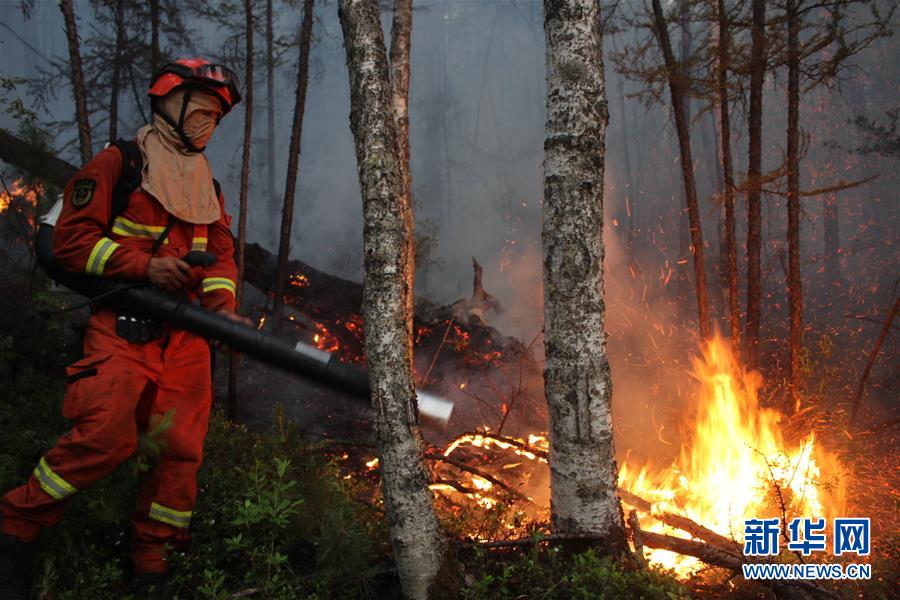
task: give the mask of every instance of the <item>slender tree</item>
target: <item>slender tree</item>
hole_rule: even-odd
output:
[[[66,34],[68,43],[70,76],[76,108],[76,117],[78,128],[80,153],[82,162],[87,163],[92,157],[91,130],[87,105],[87,95],[83,72],[77,27],[72,0],[60,0],[59,6],[64,18]]]
[[[734,175],[731,148],[731,134],[728,89],[728,70],[730,62],[730,25],[725,0],[716,0],[719,36],[717,56],[717,74],[721,155],[724,184],[723,189],[723,199],[725,216],[724,233],[726,249],[725,274],[727,286],[728,316],[732,350],[735,356],[740,356],[740,345],[741,333],[738,279],[735,209],[734,203],[735,197]]]
[[[402,193],[400,198],[406,231],[406,241],[410,246],[406,251],[415,257],[415,241],[411,178],[409,163],[410,156],[408,103],[410,75],[410,52],[412,17],[412,0],[395,0],[391,36],[390,58],[391,92],[392,113],[394,118],[400,155],[400,167],[402,183]],[[415,261],[411,260],[406,263],[407,295],[406,301],[408,314],[412,316],[414,305],[414,291]],[[410,342],[412,339],[412,318],[407,323],[410,329]]]
[[[314,0],[304,0],[303,20],[300,35],[300,43],[295,107],[293,117],[281,224],[278,257],[278,266],[274,285],[273,316],[273,326],[276,331],[280,330],[283,320],[284,291],[288,275],[287,271],[289,258],[297,174],[299,165],[300,151],[308,78],[309,55],[312,35]]]
[[[748,213],[747,246],[747,287],[745,341],[745,358],[748,367],[754,369],[759,367],[759,338],[761,311],[761,202],[763,86],[766,64],[766,0],[751,0],[751,34],[748,127],[747,207]]]
[[[787,161],[787,198],[788,220],[787,234],[789,258],[788,281],[790,324],[789,362],[790,372],[790,387],[792,394],[794,411],[800,408],[800,392],[802,337],[802,317],[803,307],[800,266],[800,178],[799,115],[800,93],[799,85],[800,71],[800,56],[799,41],[800,21],[797,0],[787,0],[786,11],[788,36],[787,45],[788,88]]]
[[[704,258],[704,251],[700,215],[691,148],[689,125],[686,104],[686,75],[683,62],[676,61],[672,48],[665,17],[659,0],[652,0],[654,20],[653,30],[664,58],[679,146],[681,167],[685,198],[689,218],[694,272],[700,334],[703,340],[710,338],[708,298]]]
[[[109,130],[109,141],[114,142],[118,137],[117,129],[118,123],[119,94],[121,86],[121,74],[123,65],[125,46],[125,0],[117,0],[115,8],[115,22],[116,38],[112,69],[112,77],[110,89]]]
[[[599,5],[595,0],[544,0],[547,83],[544,172],[543,260],[546,367],[544,376],[550,419],[551,521],[553,532],[602,535],[602,551],[616,555],[626,548],[622,511],[617,494],[617,471],[614,453],[611,407],[611,377],[606,348],[603,257],[603,191],[606,129],[608,124]]]
[[[149,0],[150,8],[151,32],[151,59],[150,63],[151,69],[151,73],[155,74],[162,65],[160,46],[160,0]]]
[[[390,80],[377,0],[339,0],[339,15],[342,26],[350,81],[351,103],[350,125],[354,137],[364,214],[364,295],[365,343],[375,417],[375,429],[382,476],[382,486],[392,542],[404,597],[416,599],[453,594],[441,574],[448,560],[447,547],[434,511],[432,494],[428,487],[428,477],[422,463],[423,441],[418,426],[413,377],[408,305],[408,263],[414,260],[407,238],[407,226],[402,197],[404,184],[395,121],[392,115]]]
[[[273,0],[266,0],[266,81],[267,103],[267,191],[269,202],[269,210],[272,217],[271,224],[273,235],[276,221],[274,216],[278,211],[278,200],[276,196],[275,175],[275,141],[276,136],[275,127],[274,70],[275,69],[273,19]]]
[[[238,230],[236,255],[237,269],[237,278],[235,295],[236,309],[240,310],[243,293],[245,262],[246,229],[252,134],[254,73],[254,58],[253,35],[254,30],[253,13],[253,0],[244,0],[244,7],[246,27],[245,66],[245,91],[243,100],[245,115],[244,124],[240,187]],[[239,355],[232,351],[229,356],[229,376],[227,413],[230,420],[238,420],[238,401],[237,378]]]

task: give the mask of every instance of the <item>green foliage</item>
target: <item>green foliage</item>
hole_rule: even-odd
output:
[[[601,558],[592,550],[570,556],[556,548],[545,551],[536,546],[527,552],[505,559],[479,551],[475,558],[481,575],[472,579],[463,591],[463,599],[499,599],[528,598],[532,600],[570,599],[623,600],[633,599],[654,600],[678,600],[689,597],[687,592],[670,574],[652,570],[628,570],[609,558]]]
[[[255,433],[213,414],[204,450],[205,459],[198,475],[199,498],[192,522],[194,542],[191,552],[172,555],[173,578],[167,591],[175,598],[228,598],[251,589],[250,597],[279,598],[356,598],[397,594],[396,577],[376,578],[391,570],[385,530],[371,510],[351,497],[345,483],[319,446],[302,443],[299,435],[282,416],[273,432]],[[134,509],[139,480],[166,450],[165,436],[174,416],[170,412],[150,424],[134,457],[110,476],[72,498],[65,518],[41,537],[32,575],[35,595],[55,600],[82,598],[129,598],[130,516]],[[24,336],[0,335],[0,484],[2,492],[24,483],[43,453],[72,425],[60,416],[65,380],[62,366],[73,361],[72,349],[81,343],[75,327],[60,327],[61,320],[36,320],[21,332],[35,332],[42,344],[29,343]],[[25,309],[15,304],[13,312]]]

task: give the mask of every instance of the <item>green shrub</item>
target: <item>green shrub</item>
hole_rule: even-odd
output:
[[[629,570],[609,558],[601,558],[592,550],[568,556],[557,548],[543,549],[535,547],[527,552],[504,556],[479,550],[475,559],[476,574],[469,578],[468,586],[463,590],[463,597],[469,599],[503,599],[526,598],[530,600],[570,599],[623,600],[635,599],[654,600],[677,600],[688,597],[687,591],[668,573],[654,570]]]

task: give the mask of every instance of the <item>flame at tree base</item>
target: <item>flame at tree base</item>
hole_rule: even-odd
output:
[[[731,353],[728,342],[717,336],[704,347],[703,356],[693,359],[693,374],[699,383],[694,424],[686,439],[677,462],[667,469],[659,470],[649,465],[637,470],[626,464],[620,469],[619,486],[654,503],[653,512],[669,512],[683,515],[730,539],[742,541],[744,519],[780,517],[788,520],[800,516],[833,518],[843,504],[843,489],[839,482],[840,466],[836,458],[818,446],[812,431],[791,448],[787,445],[780,425],[781,415],[778,411],[759,406],[759,391],[762,381],[757,373],[746,371]],[[647,555],[650,560],[685,575],[701,567],[698,560],[655,549]],[[645,514],[640,525],[647,530],[688,537],[685,533],[667,527]]]
[[[693,376],[696,381],[694,404],[687,417],[681,453],[672,465],[661,468],[651,463],[639,468],[624,462],[619,474],[619,488],[641,499],[639,518],[642,530],[690,539],[690,533],[662,522],[679,524],[678,520],[661,515],[680,515],[736,544],[735,551],[740,554],[745,519],[781,517],[784,524],[794,517],[833,518],[842,512],[844,490],[841,480],[842,468],[836,457],[821,448],[813,431],[800,436],[799,442],[789,443],[781,427],[781,413],[759,405],[759,392],[762,382],[759,374],[745,370],[732,355],[728,341],[716,336],[693,361]],[[444,511],[469,525],[462,535],[479,541],[526,537],[537,531],[548,533],[548,438],[543,434],[521,439],[497,435],[485,429],[460,435],[439,452],[433,452],[429,462],[434,482],[431,487]],[[705,566],[699,559],[663,550],[644,550],[650,562],[672,570],[686,578]],[[377,459],[365,464],[369,471],[377,470]]]

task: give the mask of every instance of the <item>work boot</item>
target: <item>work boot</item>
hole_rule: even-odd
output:
[[[14,537],[0,532],[0,598],[7,600],[28,600],[29,596],[26,577],[30,572],[33,553],[33,546]]]

